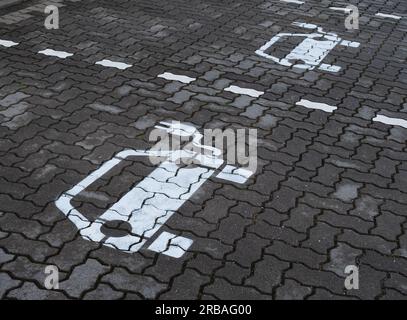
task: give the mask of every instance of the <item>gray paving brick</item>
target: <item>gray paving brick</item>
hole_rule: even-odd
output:
[[[146,276],[141,275],[131,274],[121,268],[115,272],[102,277],[102,281],[106,282],[110,284],[117,290],[123,290],[132,292],[140,294],[145,298],[150,299],[157,297],[160,292],[166,289],[167,286],[156,281],[154,278]]]
[[[231,285],[231,284],[222,279],[216,279],[214,283],[204,288],[204,293],[207,293],[213,295],[219,299],[224,299],[227,297],[233,300],[270,300],[271,297],[260,293],[254,289],[248,287]]]
[[[67,299],[63,294],[57,291],[50,290],[38,288],[34,283],[29,282],[25,282],[22,286],[16,289],[10,291],[7,295],[8,298],[11,298],[23,300],[65,300]]]
[[[0,297],[3,297],[9,290],[18,286],[21,282],[10,277],[8,274],[4,273],[0,273]]]
[[[75,267],[72,272],[66,280],[60,283],[60,289],[67,293],[71,297],[79,298],[83,292],[87,291],[93,288],[95,283],[101,276],[109,271],[109,267],[101,265],[97,260],[92,259],[88,259],[85,263]]]
[[[277,288],[276,291],[276,298],[280,300],[300,300],[304,299],[309,295],[311,294],[312,290],[310,287],[304,286],[297,282],[293,280],[289,279],[287,279],[282,286]]]

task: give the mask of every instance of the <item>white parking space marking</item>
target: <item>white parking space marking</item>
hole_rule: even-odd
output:
[[[187,76],[174,74],[167,72],[164,73],[159,75],[156,77],[167,79],[165,80],[169,80],[178,81],[187,84],[188,84],[191,82],[196,80],[196,78],[192,78]]]
[[[257,98],[264,94],[264,92],[251,89],[243,88],[236,86],[233,85],[226,88],[223,90],[226,91],[238,94],[246,95]]]
[[[321,110],[327,112],[332,112],[337,109],[337,107],[328,105],[328,104],[313,102],[308,100],[302,99],[300,101],[295,104],[306,108],[313,109]]]
[[[375,16],[386,18],[390,18],[399,20],[403,17],[399,16],[390,14],[378,13]]]
[[[393,118],[381,115],[377,115],[373,120],[374,121],[379,122],[390,125],[399,126],[406,128],[407,128],[407,120],[397,118]]]
[[[303,1],[293,0],[281,0],[279,1],[289,3],[300,4],[304,4],[304,3]]]
[[[52,56],[64,59],[68,57],[73,56],[73,54],[71,53],[66,52],[62,51],[57,51],[50,49],[46,49],[41,51],[37,52],[48,56]]]
[[[350,13],[352,10],[348,8],[338,7],[330,7],[329,9],[336,11],[341,11],[346,13]]]
[[[180,258],[189,248],[193,244],[193,240],[172,234],[167,232],[163,232],[148,248],[149,250],[167,255],[176,258]]]
[[[20,43],[12,42],[14,41],[4,40],[0,39],[0,46],[9,47],[15,46],[19,44]]]
[[[124,70],[133,66],[125,63],[117,62],[105,59],[104,60],[96,62],[95,64],[100,65],[107,67],[111,67],[116,68],[122,70]]]

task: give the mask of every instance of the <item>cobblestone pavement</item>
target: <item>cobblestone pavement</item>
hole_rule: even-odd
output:
[[[344,25],[346,12],[329,8],[344,6],[342,1],[324,1],[206,0],[58,0],[60,23],[60,30],[46,30],[44,8],[48,1],[32,1],[0,11],[0,104],[0,297],[14,299],[385,299],[404,299],[407,295],[407,97],[407,2],[403,0],[354,0],[360,11],[359,30],[348,31]],[[198,128],[252,128],[258,130],[258,167],[256,173],[243,185],[213,177],[207,180],[137,252],[129,253],[83,238],[74,224],[56,205],[56,200],[120,152],[127,149],[150,149],[148,134],[158,122],[171,119],[193,124]],[[341,67],[336,71],[320,68],[308,70],[283,65],[255,52],[279,33],[311,33],[294,22],[314,24],[348,41],[348,45],[338,45],[324,58],[324,64]],[[93,221],[155,169],[141,157],[122,162],[72,200],[72,206]],[[147,249],[164,231],[194,241],[179,258]],[[60,281],[59,290],[45,290],[45,268],[49,265],[58,266]],[[346,265],[359,265],[359,290],[345,290]],[[257,97],[225,91],[231,85],[265,92]],[[193,78],[190,83],[157,77],[166,72]],[[293,49],[291,41],[282,41],[273,54],[284,55]],[[47,49],[74,54],[66,59],[38,53]],[[323,104],[320,110],[299,105],[300,100]],[[122,63],[118,68],[95,64],[104,60]]]

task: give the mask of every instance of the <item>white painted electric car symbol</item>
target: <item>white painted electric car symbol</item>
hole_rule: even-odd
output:
[[[339,66],[321,63],[325,58],[338,44],[344,46],[357,48],[361,44],[357,42],[351,42],[346,40],[342,40],[337,34],[324,32],[321,27],[311,24],[294,22],[293,25],[307,29],[316,30],[319,32],[308,34],[302,34],[282,33],[278,34],[263,46],[255,52],[256,54],[269,59],[284,66],[291,67],[291,66],[302,69],[308,70],[312,70],[317,67],[321,70],[332,72],[339,72],[342,68]],[[266,53],[267,50],[282,39],[288,37],[304,37],[306,38],[284,58],[279,58]],[[300,59],[303,63],[297,63]]]
[[[162,122],[162,126],[155,126],[177,136],[192,136],[194,144],[212,151],[212,155],[200,154],[186,150],[166,151],[138,150],[125,150],[119,153],[96,170],[70,190],[66,192],[56,201],[56,205],[78,229],[84,239],[92,241],[127,252],[137,252],[196,191],[224,164],[224,160],[220,157],[221,151],[212,147],[201,145],[202,136],[195,127],[183,124]],[[71,200],[125,159],[132,156],[141,157],[166,157],[165,161],[94,221],[90,221],[71,204]],[[147,248],[174,257],[181,257],[194,241],[183,237],[164,232]],[[243,184],[253,173],[244,169],[226,165],[216,177]],[[131,226],[131,232],[125,236],[109,237],[104,234],[102,228],[106,223],[115,221],[124,222]],[[201,164],[191,167],[180,167],[176,161],[182,158],[196,159]]]

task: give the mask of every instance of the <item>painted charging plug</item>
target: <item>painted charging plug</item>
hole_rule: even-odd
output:
[[[284,66],[291,67],[291,66],[302,69],[308,70],[312,70],[317,67],[321,70],[332,72],[339,72],[342,68],[339,66],[326,64],[322,63],[326,56],[338,45],[356,48],[360,46],[360,42],[353,42],[341,39],[337,34],[324,32],[322,28],[312,24],[294,22],[293,25],[306,29],[317,30],[317,32],[308,34],[302,34],[282,33],[278,34],[263,46],[255,52],[256,54],[269,59]],[[306,38],[285,57],[281,59],[266,53],[268,49],[284,38],[288,38],[291,37],[304,37]],[[300,59],[303,63],[297,63]]]
[[[221,150],[201,144],[202,136],[196,128],[185,124],[161,122],[161,126],[155,127],[164,130],[169,134],[185,137],[192,137],[192,143],[204,149],[210,150],[209,155],[186,150],[164,151],[140,150],[125,150],[119,153],[64,194],[56,201],[56,205],[78,229],[82,237],[87,240],[101,243],[106,246],[130,253],[136,252],[143,248],[148,240],[153,237],[166,222],[205,182],[209,178],[217,173],[216,178],[244,184],[253,173],[245,169],[224,164]],[[72,199],[128,157],[165,157],[164,161],[152,172],[94,221],[90,221],[70,203]],[[190,239],[166,232],[162,232],[147,248],[147,249],[177,258],[181,257],[194,242]],[[119,236],[106,236],[102,227],[114,222],[127,224],[130,230],[127,234]],[[199,165],[189,166],[179,166],[181,159],[194,159]]]

